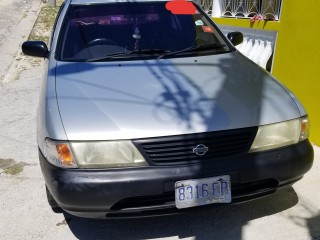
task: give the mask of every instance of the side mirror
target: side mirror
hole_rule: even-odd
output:
[[[234,46],[241,44],[243,41],[243,34],[240,32],[231,32],[227,34],[227,37],[231,42]]]
[[[45,43],[42,41],[27,41],[22,44],[22,50],[23,54],[30,56],[36,57],[40,57],[47,58],[49,53],[46,43]]]

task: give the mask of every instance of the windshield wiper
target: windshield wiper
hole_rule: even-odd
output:
[[[107,60],[118,57],[133,55],[138,54],[165,54],[170,53],[170,51],[161,49],[143,49],[139,50],[135,50],[123,52],[113,53],[115,54],[110,54],[104,57],[96,58],[87,60],[88,62],[92,62],[99,61]]]
[[[158,57],[158,59],[165,57],[182,53],[186,52],[197,51],[203,51],[207,50],[216,49],[227,47],[227,45],[219,43],[216,43],[212,44],[202,44],[198,46],[194,46],[188,47],[184,49],[167,53],[164,54]]]

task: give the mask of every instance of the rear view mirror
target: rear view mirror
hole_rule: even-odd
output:
[[[45,43],[42,41],[27,41],[22,44],[22,52],[26,55],[36,57],[40,57],[47,58],[49,53],[46,43]]]
[[[231,32],[227,34],[227,37],[231,42],[234,46],[236,46],[242,43],[243,41],[243,34],[240,32]]]

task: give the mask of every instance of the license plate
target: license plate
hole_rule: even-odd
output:
[[[175,183],[175,203],[177,208],[179,209],[210,204],[215,203],[230,203],[232,199],[231,198],[231,194],[230,175],[223,175],[225,176],[210,177],[212,178],[196,179],[179,181]]]

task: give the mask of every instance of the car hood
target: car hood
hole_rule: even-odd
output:
[[[56,91],[58,104],[62,122],[69,140],[100,140],[131,139],[184,134],[242,128],[275,123],[300,117],[300,112],[293,100],[285,89],[263,70],[240,54],[236,52],[225,54],[197,57],[167,59],[112,62],[77,63],[57,62],[56,69]]]

